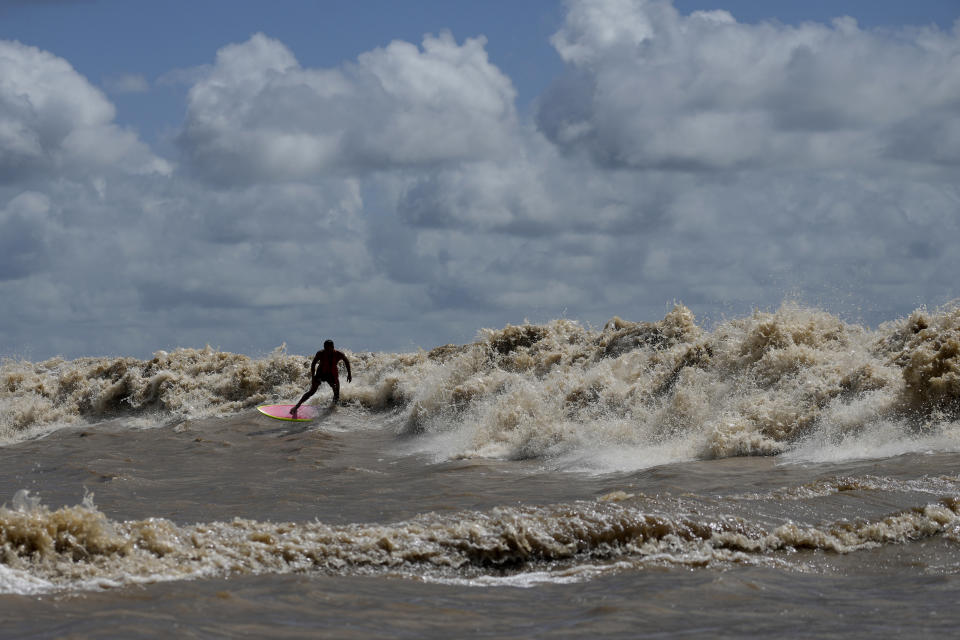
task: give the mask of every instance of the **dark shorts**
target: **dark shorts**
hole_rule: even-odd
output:
[[[318,385],[324,382],[328,383],[332,386],[339,382],[337,375],[332,375],[328,373],[322,372],[317,372],[313,379],[313,383]]]

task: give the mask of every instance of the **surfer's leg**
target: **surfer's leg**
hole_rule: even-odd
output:
[[[291,415],[295,415],[301,405],[315,393],[318,389],[321,383],[322,382],[316,379],[312,381],[311,388],[305,393],[294,407],[290,412]]]
[[[339,401],[339,396],[340,386],[338,378],[333,378],[328,381],[333,391],[333,400],[335,403]]]

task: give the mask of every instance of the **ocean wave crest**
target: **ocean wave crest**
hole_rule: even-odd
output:
[[[953,497],[876,519],[806,525],[790,521],[771,527],[733,516],[655,513],[630,504],[629,496],[619,494],[597,500],[545,506],[506,507],[449,514],[428,513],[406,521],[388,524],[273,523],[247,519],[180,525],[163,518],[116,522],[98,510],[89,496],[82,504],[52,510],[36,503],[0,507],[0,589],[8,592],[31,593],[63,589],[86,589],[212,576],[317,571],[338,575],[383,572],[440,579],[517,575],[532,572],[558,572],[587,563],[601,570],[614,561],[640,567],[647,563],[704,566],[728,563],[769,564],[803,570],[803,563],[791,557],[801,549],[846,554],[887,544],[903,544],[939,535],[957,542],[960,505]]]
[[[401,354],[350,352],[355,382],[342,388],[343,401],[399,417],[400,433],[422,438],[442,457],[539,458],[592,468],[645,466],[683,460],[786,453],[814,461],[827,452],[869,458],[873,446],[881,456],[917,450],[960,450],[960,309],[955,305],[934,311],[920,310],[874,329],[846,322],[824,311],[786,303],[777,310],[728,320],[709,330],[697,324],[691,310],[678,304],[658,322],[629,322],[615,317],[598,331],[567,319],[481,330],[475,342]],[[98,421],[117,416],[148,415],[162,421],[235,413],[265,402],[294,401],[308,385],[308,360],[279,349],[261,359],[205,348],[158,352],[153,359],[113,358],[56,359],[37,364],[6,359],[0,367],[0,436],[11,442],[48,425]]]
[[[150,361],[131,358],[83,358],[70,361],[57,358],[38,363],[5,359],[0,365],[0,438],[10,442],[29,435],[46,426],[94,422],[125,416],[154,416],[158,421],[230,414],[279,397],[289,397],[302,389],[309,377],[309,364],[305,367],[302,358],[290,355],[281,347],[260,359],[215,350],[209,347],[202,349],[181,348],[170,352],[158,351]]]
[[[786,304],[775,312],[759,312],[723,323],[710,332],[698,326],[688,308],[678,305],[657,323],[630,323],[614,317],[600,332],[566,320],[485,330],[473,345],[448,346],[399,361],[383,355],[371,373],[376,380],[358,396],[373,407],[392,403],[403,407],[406,433],[445,434],[443,456],[561,457],[605,450],[611,460],[628,448],[651,463],[748,455],[775,455],[799,447],[834,447],[856,440],[873,429],[905,451],[917,446],[951,449],[960,445],[960,359],[958,355],[959,311],[950,308],[932,314],[922,310],[874,330],[843,321],[823,311]]]

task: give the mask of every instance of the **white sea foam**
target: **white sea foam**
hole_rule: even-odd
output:
[[[884,420],[866,423],[866,428],[850,433],[834,434],[829,423],[782,455],[779,460],[788,463],[811,463],[840,462],[850,460],[888,458],[911,453],[935,453],[960,452],[960,423],[954,422],[938,424],[933,433],[925,433],[904,422]]]
[[[925,451],[957,451],[960,402],[960,310],[954,306],[932,312],[922,310],[873,330],[843,321],[823,311],[786,304],[774,313],[760,312],[730,320],[709,331],[697,325],[692,313],[680,304],[657,323],[634,323],[615,318],[599,331],[566,320],[481,331],[476,342],[404,354],[350,352],[355,382],[343,385],[342,398],[358,408],[396,415],[401,433],[414,436],[439,458],[486,457],[508,459],[541,459],[561,467],[598,470],[624,470],[686,460],[751,455],[785,455],[785,460],[827,461]],[[205,348],[158,352],[152,360],[94,358],[34,363],[6,360],[0,366],[0,438],[14,442],[50,425],[102,420],[117,416],[156,422],[234,413],[262,403],[296,399],[307,386],[308,359],[278,350],[260,360]]]
[[[773,527],[739,517],[677,512],[650,512],[625,494],[594,501],[581,501],[545,506],[520,506],[444,514],[429,513],[398,523],[329,525],[321,522],[268,522],[248,519],[180,525],[161,518],[113,522],[87,499],[80,505],[52,510],[33,502],[22,509],[0,508],[0,592],[29,594],[62,589],[94,589],[201,577],[313,571],[338,575],[388,573],[490,586],[531,586],[541,582],[571,582],[613,570],[655,564],[702,566],[742,563],[804,569],[803,560],[791,563],[790,557],[803,548],[845,555],[889,544],[903,544],[937,535],[955,539],[960,528],[960,503],[953,497],[879,518],[812,524],[788,520]]]
[[[615,318],[601,331],[591,331],[567,320],[483,332],[474,345],[450,346],[394,361],[386,354],[371,358],[373,397],[389,396],[405,413],[405,431],[428,437],[424,442],[441,457],[541,458],[567,468],[598,471],[624,470],[694,459],[786,454],[798,460],[839,460],[939,448],[956,451],[953,423],[960,415],[960,362],[956,354],[960,315],[953,307],[932,314],[922,311],[873,331],[822,312],[786,304],[779,311],[730,320],[709,333],[696,325],[689,311],[679,306],[658,323],[629,323]],[[374,392],[386,380],[390,394]]]
[[[33,595],[45,593],[56,590],[56,586],[50,582],[34,576],[28,572],[14,569],[8,567],[0,563],[0,593],[12,593],[24,595]]]

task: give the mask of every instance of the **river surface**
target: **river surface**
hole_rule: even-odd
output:
[[[626,473],[591,474],[552,468],[540,461],[437,460],[411,439],[398,438],[388,420],[343,406],[308,424],[277,422],[253,412],[162,427],[129,429],[122,420],[68,429],[0,449],[0,483],[31,491],[15,511],[7,500],[6,526],[18,515],[46,532],[72,530],[73,542],[62,542],[57,561],[6,565],[0,577],[10,593],[0,596],[3,637],[148,637],[176,633],[185,637],[565,637],[599,634],[622,637],[887,636],[909,631],[929,638],[955,631],[960,593],[959,517],[939,502],[959,495],[958,454],[917,453],[857,462],[805,464],[755,457],[678,463]],[[199,527],[214,544],[188,539]],[[787,522],[810,531],[776,533]],[[393,540],[390,554],[377,546],[383,538]],[[940,511],[941,521],[912,510]],[[843,540],[844,527],[859,533]]]
[[[257,358],[202,348],[159,351],[148,361],[130,357],[0,362],[0,637],[214,637],[624,637],[941,637],[956,633],[960,600],[960,309],[917,313],[874,329],[852,325],[819,310],[788,306],[705,329],[680,305],[657,323],[629,323],[615,318],[600,332],[565,320],[481,332],[477,342],[406,354],[349,353],[354,373],[335,408],[325,387],[312,400],[321,415],[304,423],[274,420],[256,411],[258,404],[295,401],[308,385],[309,357],[278,351]]]

